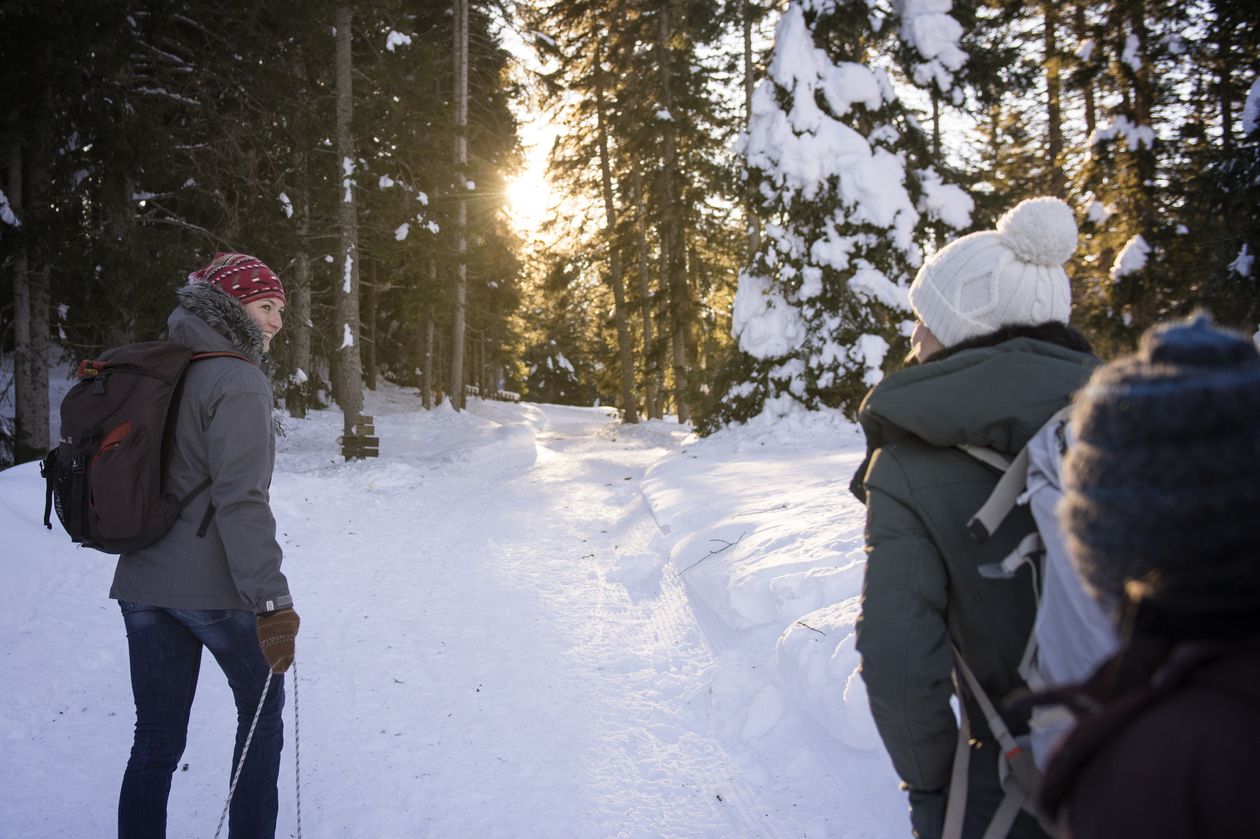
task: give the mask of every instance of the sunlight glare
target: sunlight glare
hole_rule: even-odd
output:
[[[543,166],[532,165],[511,181],[507,187],[508,206],[512,222],[519,232],[527,234],[534,232],[541,225],[554,201],[549,184],[546,178]]]

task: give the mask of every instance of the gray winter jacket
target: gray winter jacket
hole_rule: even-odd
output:
[[[293,605],[286,578],[280,570],[282,555],[269,502],[269,488],[274,464],[275,442],[271,417],[273,398],[270,382],[260,367],[263,344],[261,330],[237,300],[210,284],[185,285],[178,292],[180,303],[168,320],[170,338],[199,352],[226,351],[245,355],[251,362],[229,357],[204,359],[191,364],[185,375],[164,489],[183,499],[208,477],[211,486],[191,501],[169,532],[153,545],[120,556],[110,593],[111,598],[164,607],[199,609],[243,609],[260,612]],[[204,537],[197,533],[212,506],[212,513]]]

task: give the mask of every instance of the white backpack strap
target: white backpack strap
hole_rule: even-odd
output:
[[[957,448],[1000,472],[1006,472],[1012,464],[1013,459],[1004,455],[992,448],[967,444],[959,444]]]
[[[1007,770],[1001,779],[1004,797],[984,835],[985,839],[1006,836],[1020,809],[1026,809],[1036,814],[1033,805],[1034,797],[1041,781],[1041,774],[1030,752],[1018,743],[955,645],[951,645],[953,649],[957,672],[962,675],[968,686],[968,691],[980,707],[992,733],[1000,746]],[[960,696],[960,708],[964,704]]]
[[[968,785],[971,735],[970,721],[958,682],[957,672],[955,670],[954,679],[960,718],[960,725],[952,767],[949,789],[946,804],[945,819],[941,839],[961,839],[965,815]]]
[[[1010,461],[1004,473],[983,505],[968,522],[968,529],[975,541],[980,544],[985,543],[998,528],[1015,506],[1017,500],[1026,485],[1029,455],[1025,447]],[[991,465],[995,462],[982,454],[1002,458],[997,453],[990,450],[970,446],[963,449],[969,454]]]
[[[974,458],[1004,473],[986,501],[968,523],[968,529],[976,543],[983,544],[988,540],[1014,508],[1026,485],[1030,456],[1027,445],[1020,450],[1012,460],[993,450],[985,447],[962,444],[957,447]],[[1057,410],[1041,428],[1063,421],[1070,413],[1070,405]]]
[[[982,839],[1003,839],[1008,836],[1018,814],[1025,806],[1030,797],[1021,790],[1008,789],[1002,799],[988,827],[983,835]]]
[[[957,647],[953,646],[957,668],[967,683],[968,691],[979,705],[989,727],[1007,759],[1011,762],[1014,769],[1014,759],[1024,752],[1023,748],[1018,744],[1004,721],[969,667],[966,663]]]

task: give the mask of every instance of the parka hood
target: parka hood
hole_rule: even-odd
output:
[[[180,304],[167,320],[170,339],[187,345],[196,351],[229,351],[243,354],[256,364],[261,364],[263,357],[263,333],[259,326],[235,298],[213,285],[204,282],[181,286],[176,293]]]
[[[1059,409],[1099,362],[1093,355],[1031,338],[1016,338],[994,346],[972,349],[894,373],[869,393],[859,411],[859,419],[869,437],[874,430],[884,442],[907,432],[939,448],[964,444],[988,447],[1006,454],[1018,453],[1048,416]]]
[[[909,434],[933,446],[949,449],[963,444],[988,448],[1009,455],[1018,453],[1049,416],[1067,404],[1072,393],[1083,384],[1099,360],[1092,354],[1035,338],[1017,337],[998,344],[968,349],[891,374],[867,394],[859,411],[859,420],[867,439],[867,461],[874,451]],[[862,482],[867,463],[862,465],[849,488],[860,500],[866,501]]]

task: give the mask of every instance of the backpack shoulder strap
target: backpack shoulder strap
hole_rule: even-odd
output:
[[[984,544],[998,528],[1014,507],[1026,484],[1029,455],[1026,446],[1008,463],[1001,477],[986,501],[967,523],[968,531],[977,543]],[[991,450],[978,447],[966,447],[965,451],[983,462],[993,465],[1002,456]]]
[[[973,539],[983,545],[994,533],[1014,507],[1025,487],[1030,457],[1028,446],[1024,446],[1012,460],[989,448],[964,444],[957,447],[979,461],[1000,470],[1003,474],[987,500],[969,521],[967,527]],[[1071,405],[1058,409],[1033,436],[1041,433],[1041,429],[1060,423],[1069,416]]]
[[[207,352],[194,353],[191,357],[189,363],[212,358],[224,357],[233,358],[252,364],[253,362],[243,355],[229,351],[205,351]],[[211,486],[211,479],[207,477],[178,502],[177,512],[181,512],[199,495]],[[214,508],[209,507],[197,533],[198,537],[204,537]]]
[[[1000,839],[1007,836],[1020,811],[1025,809],[1041,820],[1041,815],[1035,808],[1035,796],[1041,782],[1041,773],[1034,762],[1031,752],[1019,744],[964,659],[958,646],[951,644],[954,655],[956,683],[960,674],[968,692],[976,701],[1003,753],[999,768],[1003,796],[984,834],[983,839]],[[967,795],[966,788],[968,755],[962,752],[969,749],[970,728],[965,706],[960,697],[959,707],[963,722],[956,751],[946,812],[944,839],[960,839]]]
[[[193,362],[211,358],[222,357],[236,358],[247,363],[254,363],[249,359],[241,354],[229,351],[205,351],[207,352],[194,353],[189,361]]]

